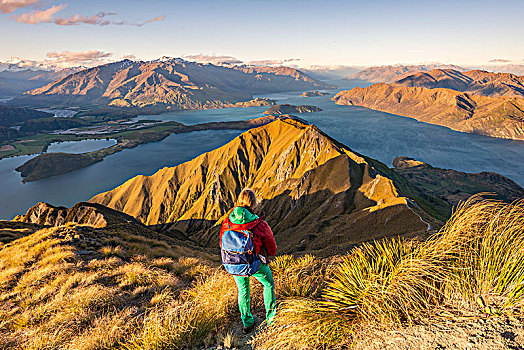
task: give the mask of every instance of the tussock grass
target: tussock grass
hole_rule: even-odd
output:
[[[174,247],[169,255],[161,253],[167,248],[166,243],[116,230],[110,233],[83,226],[65,226],[42,229],[31,235],[19,239],[0,249],[0,348],[41,349],[115,349],[121,347],[141,329],[146,319],[151,319],[165,315],[176,303],[189,309],[189,303],[195,303],[199,294],[183,293],[187,289],[195,288],[200,290],[209,285],[201,281],[202,275],[209,272],[210,267],[199,258],[173,257],[174,252],[186,250]],[[197,333],[191,326],[186,331],[183,339],[199,339],[209,334]],[[173,316],[170,322],[179,324],[177,316]],[[215,289],[215,284],[210,285],[206,293]],[[203,305],[204,297],[199,297],[198,305]],[[208,315],[218,315],[213,308]],[[204,333],[212,328],[203,328]]]
[[[149,349],[153,350],[170,349],[177,349],[194,346],[202,342],[211,333],[217,334],[226,328],[229,323],[232,311],[236,306],[236,288],[231,276],[220,269],[210,269],[205,276],[201,276],[191,288],[184,291],[181,299],[173,302],[166,307],[162,307],[162,304],[155,306],[149,313],[142,324],[137,327],[136,334],[133,340],[123,347],[128,350]]]
[[[239,323],[234,280],[222,268],[174,246],[171,251],[166,243],[120,231],[106,232],[85,227],[45,228],[15,241],[0,249],[0,348],[47,349],[182,349],[214,344],[233,346],[239,341],[231,332],[232,324]],[[310,255],[300,257],[280,256],[271,264],[279,306],[273,324],[254,337],[252,344],[256,349],[340,349],[350,347],[363,329],[413,324],[450,317],[524,316],[524,204],[520,202],[510,204],[473,198],[458,207],[452,217],[439,232],[423,242],[392,239],[363,244],[345,256],[322,260]],[[260,285],[252,281],[253,310],[263,312]]]
[[[257,349],[336,349],[348,347],[363,327],[388,327],[388,325],[411,324],[431,317],[435,320],[454,314],[471,317],[485,317],[491,314],[518,317],[523,315],[524,293],[524,202],[510,204],[473,197],[458,207],[452,217],[438,233],[425,242],[405,241],[401,239],[386,240],[362,245],[343,258],[341,263],[331,271],[327,270],[327,281],[320,298],[303,297],[292,298],[281,304],[272,326],[256,336],[253,342]]]
[[[474,198],[459,207],[456,214],[449,220],[441,232],[441,236],[431,244],[433,249],[446,249],[453,253],[449,263],[451,267],[451,272],[448,277],[447,286],[448,290],[446,296],[451,304],[462,306],[466,305],[474,311],[492,314],[511,314],[524,306],[524,202],[517,202],[510,205],[495,201],[479,201]]]
[[[311,255],[306,255],[302,257],[298,258],[288,255],[275,257],[275,259],[271,264],[271,269],[274,276],[276,293],[279,299],[286,299],[300,297],[309,297],[313,298],[319,296],[325,282],[325,271],[328,266],[319,259]]]

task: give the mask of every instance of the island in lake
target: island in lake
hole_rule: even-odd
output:
[[[291,114],[296,113],[305,113],[318,112],[323,110],[317,106],[305,105],[299,105],[297,106],[289,104],[280,104],[271,107],[267,109],[267,110],[263,112],[264,114],[273,115]]]
[[[315,97],[328,95],[331,94],[327,92],[323,92],[316,90],[312,91],[307,91],[302,93],[301,96],[304,97]]]

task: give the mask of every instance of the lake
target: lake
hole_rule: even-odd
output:
[[[494,138],[457,132],[444,127],[419,122],[413,119],[397,116],[360,107],[335,105],[330,99],[336,91],[327,96],[306,98],[299,96],[301,92],[282,93],[259,96],[275,99],[280,103],[315,105],[322,108],[323,112],[299,114],[301,118],[305,119],[355,151],[379,160],[391,167],[394,158],[400,155],[412,157],[438,167],[471,172],[492,171],[507,176],[524,187],[524,142]],[[7,219],[24,212],[39,201],[45,201],[55,205],[71,206],[77,202],[91,198],[95,194],[114,188],[137,174],[150,175],[165,166],[173,166],[189,160],[204,152],[214,149],[226,143],[238,135],[240,131],[209,130],[169,136],[162,141],[143,145],[114,154],[89,167],[56,177],[22,185],[20,175],[13,169],[34,156],[25,156],[0,160],[0,219]],[[141,115],[136,119],[171,120],[189,124],[194,124],[211,121],[223,121],[248,119],[261,116],[266,107],[253,107],[171,112],[159,115]],[[344,82],[346,88],[354,87],[351,82]]]
[[[87,140],[73,141],[55,142],[50,144],[47,149],[47,153],[55,153],[59,152],[70,153],[82,153],[91,152],[106,148],[114,145],[118,142],[114,139],[85,139]]]

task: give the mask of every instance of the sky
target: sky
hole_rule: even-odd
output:
[[[303,0],[146,0],[0,0],[0,61],[8,61],[12,56],[28,60],[50,62],[60,66],[91,65],[117,60],[126,57],[148,60],[165,56],[212,60],[299,65],[343,65],[366,66],[403,63],[408,64],[437,62],[464,65],[478,65],[492,63],[509,63],[524,64],[524,0],[475,1],[447,0],[389,1],[371,0],[351,1],[319,0],[315,1]]]

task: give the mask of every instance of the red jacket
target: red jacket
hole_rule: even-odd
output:
[[[254,249],[256,254],[263,254],[267,256],[275,256],[277,252],[277,247],[273,233],[269,225],[262,218],[258,218],[253,221],[243,224],[235,224],[230,221],[228,215],[222,224],[219,237],[219,241],[221,245],[223,232],[229,229],[238,230],[250,230],[253,234]]]

